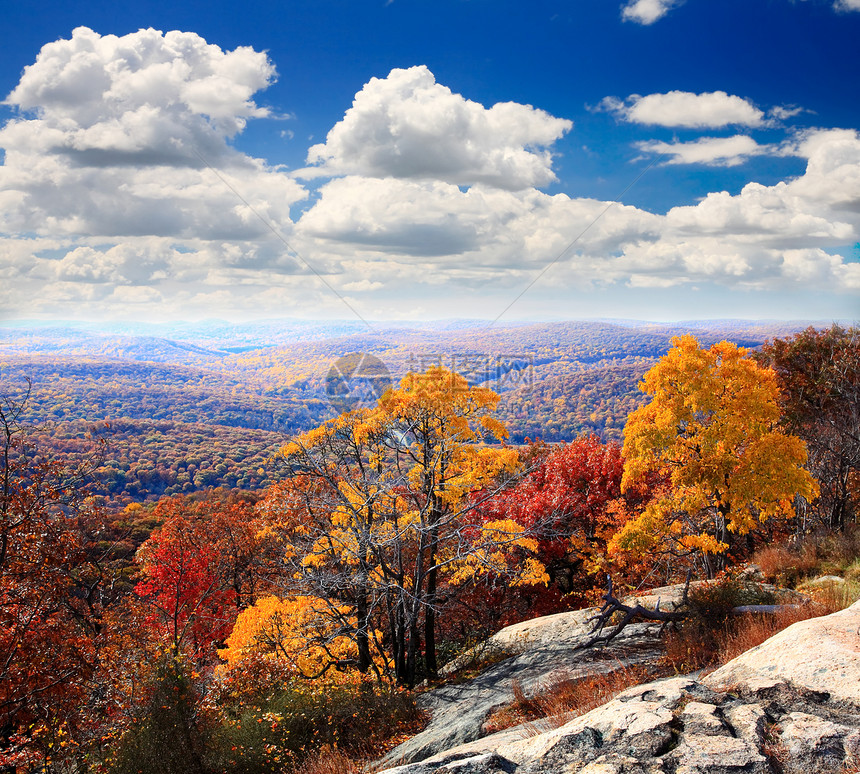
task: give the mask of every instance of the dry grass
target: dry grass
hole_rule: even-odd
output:
[[[860,598],[860,579],[851,578],[842,583],[835,582],[830,584],[811,586],[802,584],[799,588],[802,592],[812,598],[814,602],[833,612],[849,607]]]
[[[719,645],[716,662],[721,665],[735,658],[748,650],[761,644],[794,623],[827,614],[832,611],[818,605],[812,604],[790,608],[776,613],[765,615],[745,615],[718,637]]]
[[[678,630],[670,632],[664,639],[666,654],[665,661],[679,673],[685,673],[705,668],[714,668],[726,663],[752,648],[757,646],[792,624],[836,612],[851,604],[851,596],[831,587],[818,590],[815,600],[808,604],[788,607],[775,613],[758,615],[748,614],[731,618],[715,628],[705,622],[696,620],[684,622]]]
[[[530,696],[525,694],[520,684],[515,681],[512,687],[514,701],[492,713],[483,726],[484,733],[492,733],[525,723],[529,723],[539,719],[547,719],[548,727],[559,727],[573,718],[606,703],[623,690],[670,674],[670,670],[659,665],[635,665],[614,670],[608,673],[581,678],[561,676],[542,686],[539,692]]]
[[[297,767],[293,770],[292,774],[362,774],[362,763],[355,760],[341,750],[327,747],[307,758]]]
[[[717,661],[716,655],[718,648],[715,632],[707,627],[687,621],[682,627],[668,632],[664,637],[664,662],[668,665],[678,674],[684,674],[692,672],[714,665]]]
[[[284,770],[290,774],[366,774],[373,771],[384,756],[397,746],[419,732],[429,719],[426,713],[422,712],[417,722],[411,724],[385,725],[368,732],[367,743],[363,745],[354,745],[346,750],[332,745],[325,745],[301,759],[295,766]]]
[[[766,579],[783,586],[793,587],[802,579],[814,573],[819,565],[819,558],[813,544],[805,543],[798,549],[792,549],[785,545],[770,545],[759,550],[754,556],[752,562],[758,566]]]
[[[845,569],[845,578],[854,581],[860,581],[860,558],[857,558]]]
[[[860,525],[851,525],[843,532],[809,535],[797,544],[793,545],[783,544],[766,546],[755,553],[751,563],[758,565],[766,579],[783,586],[794,587],[805,579],[821,575],[832,574],[843,575],[851,580],[853,573],[860,573]]]
[[[735,615],[731,612],[737,606],[779,604],[779,598],[759,585],[745,581],[731,573],[716,582],[691,590],[689,598],[690,615],[664,637],[665,662],[680,674],[719,666],[761,643],[796,622],[833,613],[850,605],[860,596],[860,582],[850,581],[803,589],[810,602],[796,605],[786,605],[772,613]],[[774,566],[767,569],[772,573],[777,566],[785,568],[785,548],[773,547],[760,555],[774,559]],[[850,547],[851,540],[826,548],[829,556],[839,553],[844,557]],[[800,557],[812,555],[802,551]]]

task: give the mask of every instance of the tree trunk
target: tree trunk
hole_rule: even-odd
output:
[[[406,683],[409,688],[414,687],[417,671],[417,660],[420,647],[421,634],[420,629],[420,617],[423,601],[422,597],[426,574],[424,568],[424,558],[427,550],[426,533],[422,533],[419,542],[410,603],[407,608],[408,641],[406,659]]]
[[[432,493],[431,498],[432,505],[429,518],[430,525],[428,547],[426,604],[424,621],[425,625],[425,667],[429,676],[436,677],[438,673],[438,667],[436,655],[435,617],[437,598],[438,569],[436,565],[436,552],[439,539],[439,527],[442,517],[442,509],[436,495]],[[444,476],[444,463],[443,462],[442,472]]]
[[[425,667],[429,676],[434,677],[438,676],[438,667],[436,653],[435,622],[435,612],[437,581],[437,568],[433,565],[436,561],[431,556],[431,568],[428,573],[427,600],[425,611]]]
[[[716,569],[711,555],[705,553],[703,556],[703,561],[707,580],[711,580],[714,579],[716,575]]]
[[[420,646],[420,632],[417,617],[414,610],[411,618],[413,619],[410,623],[406,658],[405,683],[410,689],[414,687],[417,673],[417,657]]]
[[[359,590],[356,606],[357,629],[356,636],[356,641],[358,652],[358,668],[361,673],[366,673],[370,667],[372,662],[369,643],[369,628],[367,594],[363,588]]]

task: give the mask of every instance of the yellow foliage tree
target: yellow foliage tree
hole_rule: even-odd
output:
[[[384,394],[375,408],[349,412],[293,440],[281,450],[291,475],[273,490],[262,509],[264,522],[282,541],[285,559],[292,566],[295,591],[349,606],[354,611],[360,667],[370,666],[372,646],[386,648],[397,682],[413,684],[422,638],[426,668],[433,674],[436,670],[435,616],[442,605],[438,592],[441,575],[453,584],[487,571],[509,573],[508,548],[531,545],[519,524],[482,524],[477,506],[497,492],[518,464],[516,449],[485,443],[507,438],[505,427],[490,415],[500,399],[490,390],[470,386],[464,378],[441,367],[422,374],[408,374],[398,387]],[[374,616],[384,624],[385,643],[373,642],[369,634]],[[516,570],[533,580],[544,579],[543,568],[533,563]]]
[[[612,542],[612,549],[641,552],[663,549],[680,554],[699,554],[709,577],[722,565],[733,534],[744,535],[768,519],[791,516],[796,494],[811,500],[817,496],[817,484],[804,467],[807,449],[800,439],[781,432],[777,425],[780,416],[779,391],[774,372],[755,363],[744,349],[725,341],[703,350],[692,335],[673,338],[671,351],[646,373],[640,389],[651,396],[650,402],[630,414],[625,429],[623,490],[650,475],[661,481],[643,512],[625,525]]]
[[[488,437],[503,440],[509,436],[506,427],[491,415],[499,401],[499,396],[489,389],[470,386],[464,377],[441,367],[434,367],[422,374],[408,373],[398,389],[390,390],[380,399],[377,412],[390,423],[398,440],[391,461],[400,478],[409,482],[404,494],[416,518],[417,560],[413,568],[413,586],[427,590],[424,595],[413,599],[406,618],[416,622],[421,607],[424,614],[425,667],[432,675],[437,672],[435,630],[439,573],[442,568],[467,565],[466,576],[479,571],[482,564],[498,570],[500,550],[474,549],[463,551],[463,518],[473,507],[467,496],[473,492],[491,490],[502,474],[509,474],[517,467],[518,455],[515,449],[485,446],[481,443]],[[491,530],[483,528],[478,542],[508,547],[520,539],[507,531],[504,539],[493,540]],[[411,672],[418,640],[417,630],[410,634],[406,669]]]
[[[253,657],[285,662],[301,677],[315,679],[326,673],[332,666],[342,667],[356,663],[357,655],[354,641],[338,633],[320,602],[312,597],[301,596],[287,599],[270,596],[259,600],[239,614],[224,649],[219,650],[219,657],[225,661],[228,670],[247,659]]]

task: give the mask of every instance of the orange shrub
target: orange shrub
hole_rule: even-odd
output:
[[[814,572],[818,563],[816,553],[811,544],[805,543],[798,549],[792,549],[785,545],[772,545],[764,547],[754,554],[752,562],[760,568],[763,575],[767,580],[782,585],[793,587],[804,577]]]
[[[308,757],[293,770],[292,774],[360,774],[362,770],[361,764],[341,750],[330,747],[326,747],[316,753]]]

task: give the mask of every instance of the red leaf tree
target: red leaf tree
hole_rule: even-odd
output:
[[[155,637],[175,654],[184,653],[199,663],[211,662],[231,630],[240,609],[254,602],[262,581],[264,552],[253,525],[253,499],[214,494],[196,502],[181,497],[165,498],[158,503],[153,514],[164,522],[141,547],[138,554],[142,578],[134,592],[151,608],[147,620]]]
[[[627,515],[643,498],[643,492],[621,493],[623,465],[620,446],[614,442],[604,443],[595,435],[556,445],[535,443],[523,457],[527,471],[520,481],[485,506],[486,518],[510,518],[523,525],[538,541],[537,559],[546,567],[550,580],[547,588],[475,591],[493,597],[494,609],[503,609],[504,624],[515,619],[554,612],[587,603],[602,583],[595,573],[607,563],[606,550],[608,542],[620,527]]]

